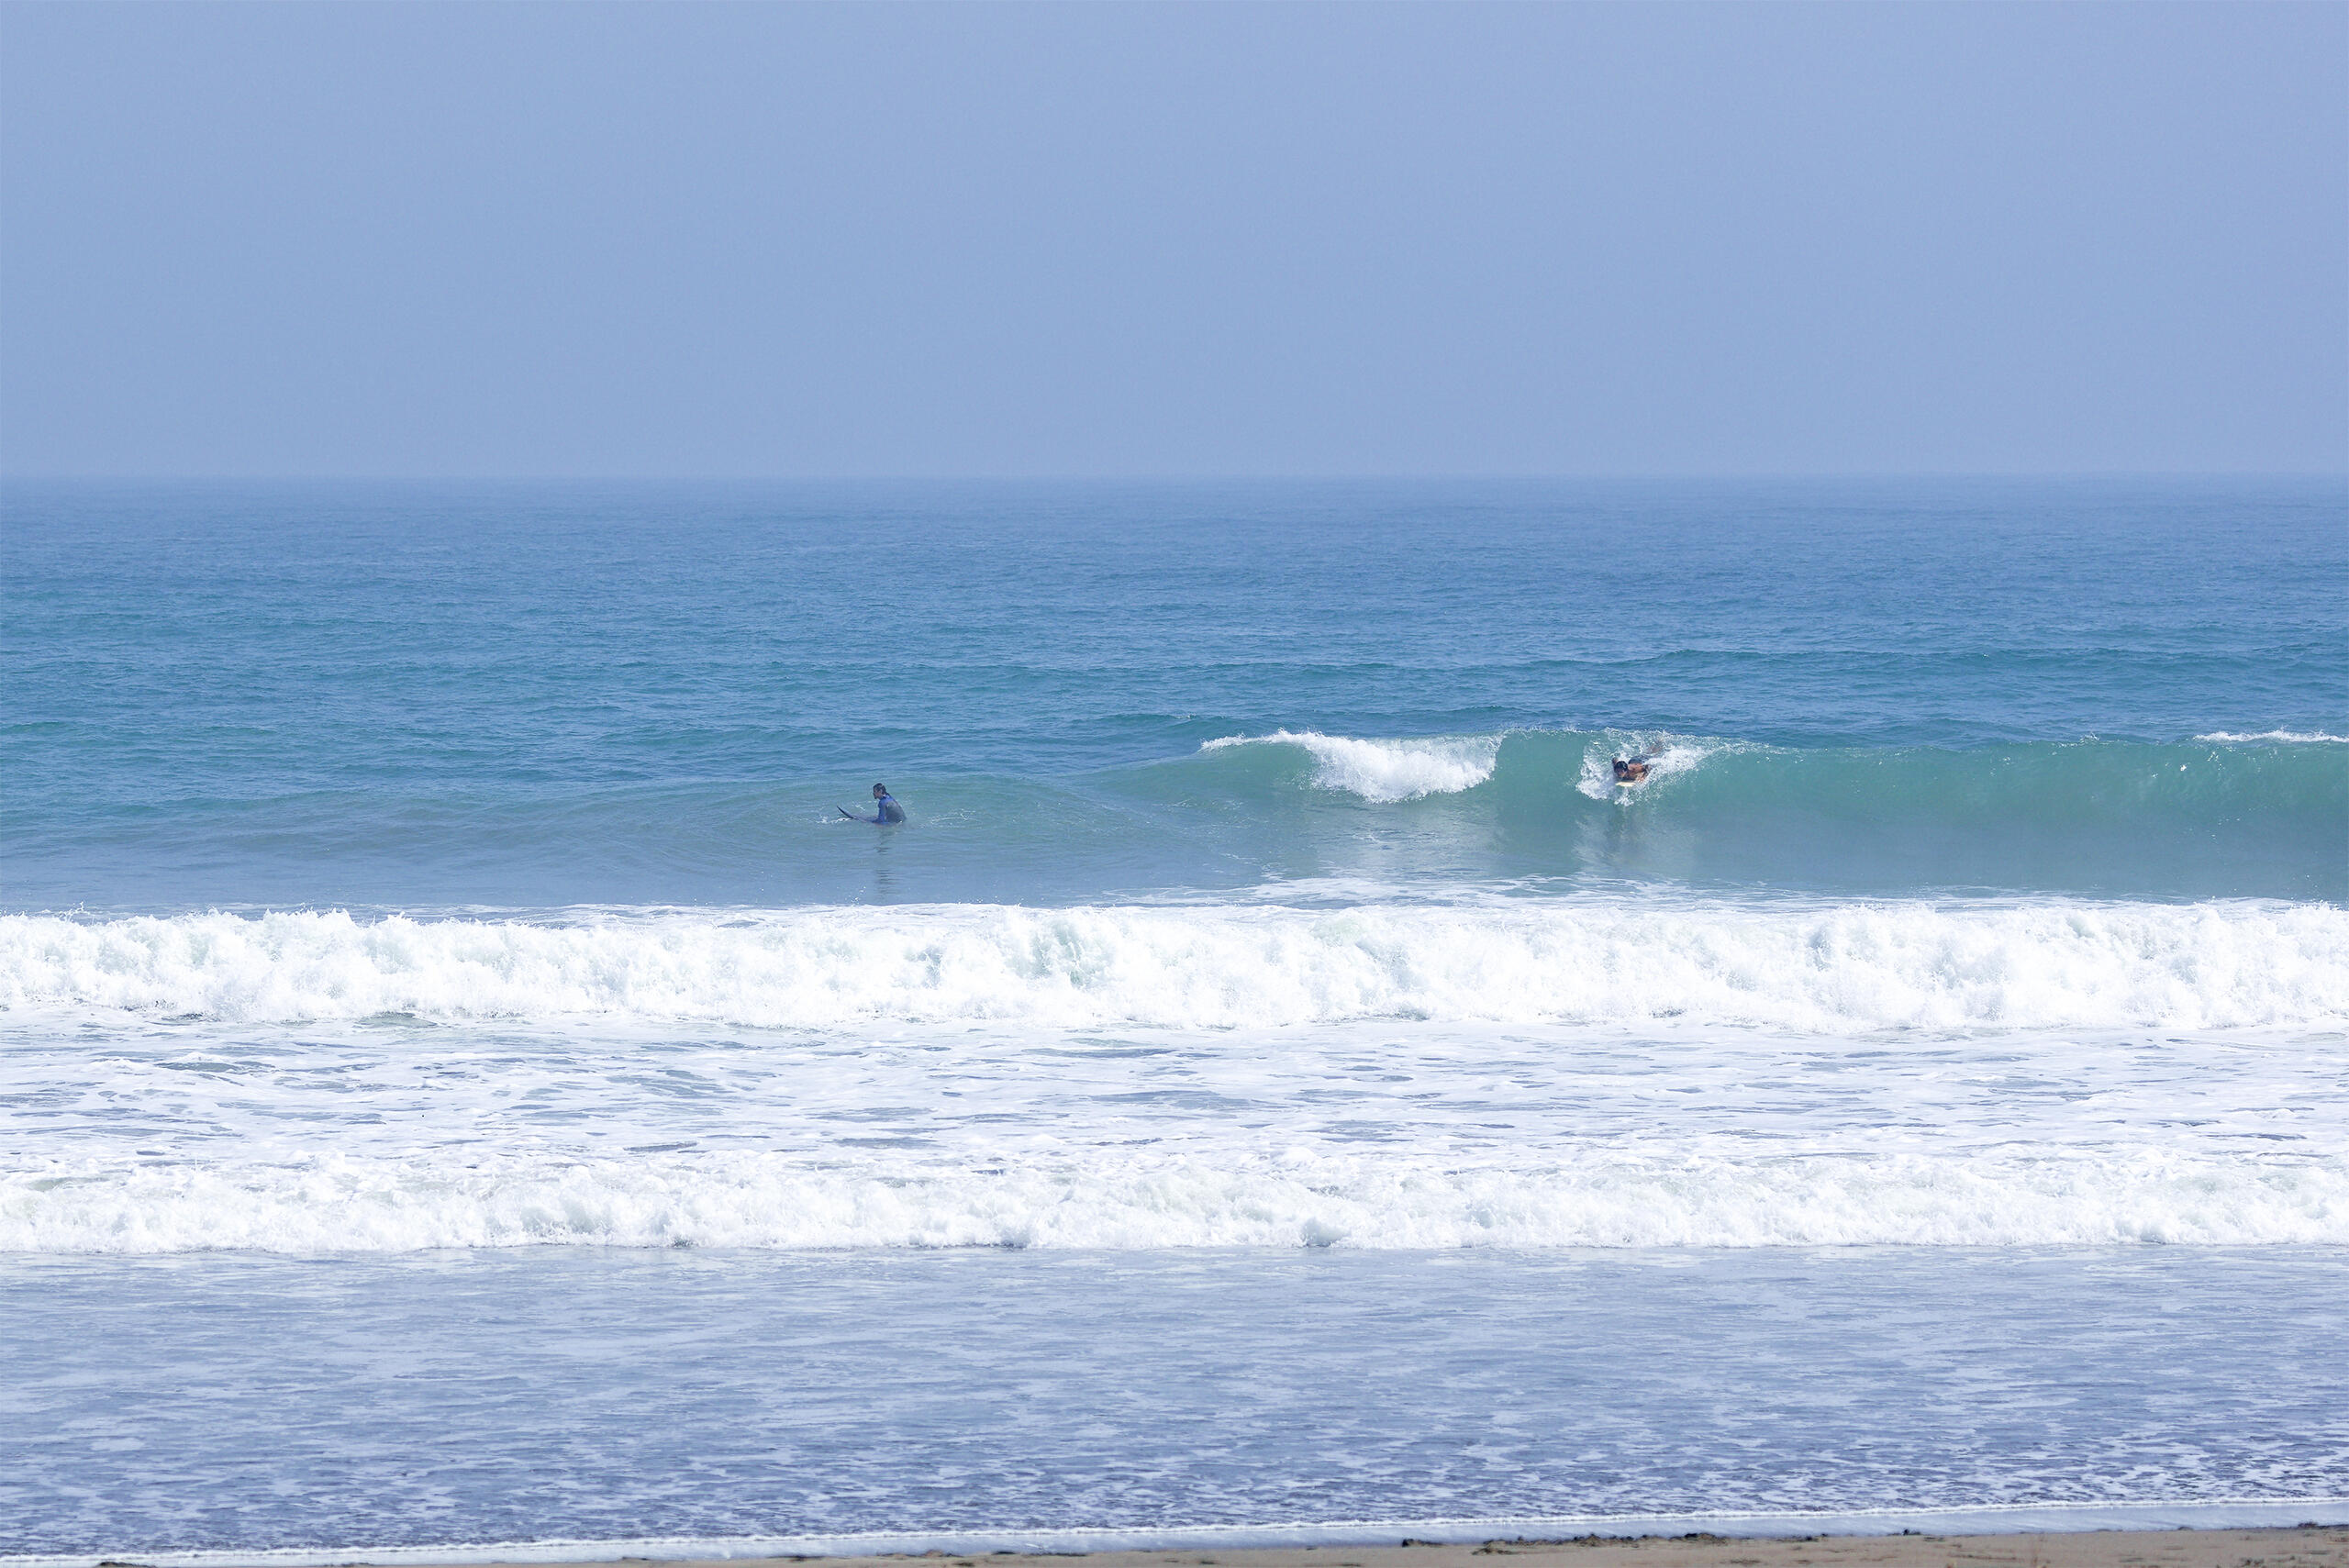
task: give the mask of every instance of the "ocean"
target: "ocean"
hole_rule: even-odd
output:
[[[1668,1527],[1784,1530],[2349,1519],[2349,487],[2333,479],[1172,484],[8,484],[0,506],[0,1562],[313,1562],[1442,1538]],[[901,828],[848,821],[880,781],[909,814]],[[1611,759],[1652,755],[1647,781],[1618,787]]]

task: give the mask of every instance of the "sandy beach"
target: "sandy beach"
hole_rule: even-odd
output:
[[[1497,1540],[1478,1544],[1405,1541],[1394,1545],[1047,1553],[896,1554],[864,1557],[736,1559],[678,1562],[669,1568],[765,1568],[769,1564],[819,1562],[829,1568],[900,1568],[907,1562],[934,1562],[950,1568],[1499,1568],[1491,1559],[1514,1559],[1511,1568],[2342,1568],[2349,1563],[2349,1526],[2301,1526],[2298,1528],[1954,1534],[1846,1535],[1759,1539],[1702,1534],[1628,1538],[1596,1535],[1563,1540]],[[629,1557],[575,1568],[629,1568],[649,1559]]]

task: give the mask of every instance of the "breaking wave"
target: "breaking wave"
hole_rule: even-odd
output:
[[[1312,783],[1319,788],[1355,795],[1368,801],[1386,803],[1461,792],[1483,784],[1494,774],[1503,736],[1387,740],[1364,740],[1282,729],[1263,737],[1230,737],[1206,741],[1200,750],[1209,752],[1246,746],[1291,747],[1304,751],[1313,761]]]
[[[1742,748],[1733,742],[1693,740],[1664,735],[1632,734],[1613,746],[1587,745],[1583,750],[1575,783],[1576,792],[1588,799],[1626,804],[1663,796],[1666,784],[1677,776],[1692,773],[1708,759],[1726,751],[1760,748]],[[1644,778],[1632,789],[1619,785],[1613,775],[1612,758],[1628,754],[1639,755],[1648,768]]]
[[[1729,738],[1630,730],[1521,731],[1471,737],[1362,739],[1292,730],[1208,740],[1193,759],[1137,769],[1137,781],[1162,776],[1178,797],[1262,804],[1299,785],[1390,805],[1490,788],[1500,803],[1528,810],[1588,810],[1579,800],[1633,804],[1698,824],[1795,809],[1815,817],[1948,828],[2111,827],[2208,833],[2256,818],[2279,832],[2321,835],[2337,844],[2349,828],[2349,767],[2332,749],[2349,739],[2310,732],[2211,733],[2169,745],[2117,741],[2032,742],[1959,751],[1935,747],[1795,749]],[[1649,754],[1650,779],[1632,790],[1617,789],[1608,763],[1615,755]],[[1198,774],[1197,763],[1256,755],[1270,764]],[[1270,762],[1286,754],[1305,765],[1290,772]]]
[[[2332,1026],[2349,1019],[2349,912],[2322,904],[1847,904],[1802,907],[1532,900],[1469,906],[1376,905],[1352,908],[933,906],[888,910],[829,907],[773,912],[661,911],[593,915],[564,923],[482,919],[356,918],[341,911],[81,919],[50,916],[0,917],[0,1006],[107,1010],[238,1021],[351,1019],[394,1013],[442,1020],[617,1018],[824,1029],[879,1022],[1006,1021],[1048,1027],[1237,1028],[1371,1019],[1613,1022],[1661,1018],[1838,1036],[1889,1029]]]
[[[1299,730],[1217,740],[1187,757],[1121,770],[1102,784],[1123,797],[1182,809],[1185,832],[1205,818],[1209,833],[1244,823],[1249,843],[1296,846],[1319,833],[1308,854],[1343,860],[1375,840],[1385,863],[1422,852],[1442,869],[1499,863],[1508,874],[1597,874],[1698,884],[1799,888],[1876,895],[1987,889],[2120,896],[2349,898],[2349,756],[2326,735],[2216,733],[2180,742],[2083,740],[1949,747],[1807,748],[1649,729],[1515,731],[1485,737],[1364,740]],[[1645,781],[1619,787],[1609,760],[1634,751],[1651,758]]]
[[[2195,736],[2197,741],[2235,744],[2267,743],[2303,744],[2349,744],[2349,737],[2319,732],[2300,732],[2278,729],[2257,733],[2238,733],[2221,731]]]

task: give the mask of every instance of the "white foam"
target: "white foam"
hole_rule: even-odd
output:
[[[2149,1146],[1947,1157],[1906,1151],[1789,1154],[1713,1138],[1666,1151],[1591,1148],[1537,1163],[1453,1168],[1399,1151],[1352,1154],[1307,1150],[1215,1159],[1096,1148],[1056,1160],[979,1166],[864,1154],[823,1159],[751,1151],[613,1156],[443,1150],[403,1158],[321,1155],[282,1163],[81,1164],[0,1175],[0,1251],[151,1253],[229,1249],[299,1253],[562,1244],[798,1249],[997,1246],[1119,1251],[1241,1246],[1401,1249],[1850,1245],[2349,1244],[2349,1162],[2339,1156],[2212,1159]]]
[[[2300,732],[2279,729],[2257,733],[2214,732],[2194,736],[2196,741],[2220,743],[2245,743],[2266,742],[2306,744],[2349,744],[2349,737],[2318,732]]]
[[[2337,1027],[2349,1019],[2349,913],[2326,905],[2054,903],[2016,906],[1847,905],[1810,908],[1531,902],[1515,906],[1029,908],[994,906],[807,909],[751,916],[694,911],[597,916],[567,925],[476,919],[361,921],[338,911],[83,920],[47,916],[0,916],[0,1006],[251,1021],[362,1018],[389,1013],[447,1020],[612,1018],[825,1029],[880,1022],[1006,1021],[1057,1028],[1278,1026],[1366,1019],[1622,1022],[1663,1018],[1832,1036],[1896,1029]]]
[[[1493,774],[1502,740],[1500,736],[1385,740],[1364,740],[1282,729],[1262,737],[1226,737],[1203,743],[1203,751],[1249,745],[1287,745],[1304,749],[1315,761],[1314,784],[1320,788],[1351,793],[1371,802],[1388,803],[1464,791],[1486,782]]]
[[[1692,772],[1711,755],[1734,747],[1735,743],[1697,740],[1660,734],[1652,736],[1631,735],[1601,739],[1586,747],[1575,785],[1577,792],[1589,799],[1630,805],[1674,776]],[[1644,753],[1649,766],[1646,780],[1629,788],[1617,784],[1610,765],[1615,755],[1630,752]]]

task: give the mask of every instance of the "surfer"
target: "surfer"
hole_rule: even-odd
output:
[[[1620,784],[1631,784],[1643,782],[1648,776],[1650,763],[1653,760],[1653,754],[1642,754],[1631,756],[1618,756],[1613,760],[1612,770],[1615,782]]]
[[[885,784],[877,783],[873,786],[873,796],[875,806],[875,815],[868,817],[851,812],[845,807],[840,808],[842,815],[853,820],[884,825],[903,825],[907,819],[904,808],[889,793]]]

